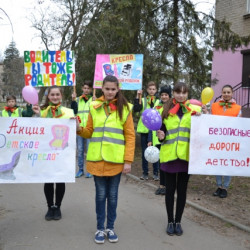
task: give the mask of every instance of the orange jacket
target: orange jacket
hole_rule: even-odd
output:
[[[213,103],[211,109],[211,113],[214,115],[230,116],[237,117],[239,115],[241,108],[241,106],[235,103],[232,103],[232,107],[230,108],[226,108],[224,111],[224,107],[219,104],[219,102],[215,102],[217,103]]]
[[[122,172],[123,170],[124,164],[120,164],[107,162],[103,161],[95,162],[87,161],[86,167],[87,171],[88,172],[93,175],[100,176],[114,176]],[[125,163],[132,163],[134,159],[135,141],[135,134],[132,113],[130,112],[126,122],[125,122],[123,130],[126,143],[125,144],[125,150],[124,159]],[[93,131],[93,120],[91,114],[89,114],[87,124],[85,128],[81,127],[81,129],[77,134],[85,138],[91,138]]]

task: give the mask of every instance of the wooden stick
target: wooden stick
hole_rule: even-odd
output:
[[[142,94],[139,94],[139,104],[143,103],[142,102]]]
[[[96,98],[96,89],[94,87],[93,92],[93,97],[95,101]]]

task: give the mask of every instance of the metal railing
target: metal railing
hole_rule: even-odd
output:
[[[236,100],[237,104],[241,105],[244,108],[249,108],[250,106],[250,87],[248,87],[242,86],[242,82],[233,87],[233,98]],[[221,95],[217,97],[214,102],[219,101],[217,100],[221,98]]]

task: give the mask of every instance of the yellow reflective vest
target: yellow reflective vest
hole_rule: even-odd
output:
[[[101,102],[95,101],[90,104],[90,113],[92,117],[94,130],[92,135],[88,149],[87,156],[87,161],[91,161],[95,162],[103,160],[107,162],[118,163],[124,163],[125,144],[125,140],[124,135],[123,126],[127,119],[129,114],[132,109],[132,104],[129,104],[129,110],[124,106],[123,113],[123,118],[121,121],[117,111],[114,111],[107,115],[103,107],[95,110],[94,106]]]
[[[18,107],[19,108],[15,108],[17,109],[12,113],[11,114],[10,118],[11,117],[22,117],[22,108]],[[7,112],[4,108],[4,110],[0,111],[0,118],[1,116],[4,117],[9,117],[8,110]]]
[[[172,161],[178,159],[189,161],[189,145],[190,137],[191,119],[191,115],[192,111],[200,112],[202,111],[200,106],[190,104],[191,111],[184,114],[181,119],[177,115],[169,116],[163,120],[167,130],[165,139],[161,146],[160,153],[160,162],[162,163]]]
[[[90,104],[92,101],[92,96],[86,103],[83,98],[78,97],[76,100],[78,107],[78,111],[77,115],[80,117],[81,121],[81,122],[80,126],[85,127],[86,127],[89,113],[89,108]]]
[[[152,131],[152,145],[154,146],[162,144],[160,143],[156,134],[156,131]],[[163,105],[160,109],[156,109],[161,115],[163,110]]]
[[[148,133],[149,131],[150,130],[146,127],[144,125],[142,121],[142,117],[140,117],[137,127],[137,133]],[[140,113],[140,116],[144,110],[147,109],[151,108],[149,104],[147,103],[147,99],[145,96],[142,101],[142,109]],[[158,105],[159,103],[159,99],[156,99],[154,105],[154,107]]]
[[[64,119],[68,119],[74,117],[74,113],[73,110],[65,107],[61,106],[61,111],[65,114],[62,116],[58,118]],[[42,115],[45,110],[46,109],[42,110],[41,111],[41,117]]]

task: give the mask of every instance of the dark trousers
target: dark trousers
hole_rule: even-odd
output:
[[[144,153],[148,146],[147,147],[148,141],[148,133],[141,133],[141,141],[142,157],[142,167],[143,173],[144,175],[148,175],[148,163],[144,156]],[[153,164],[153,173],[154,175],[158,175],[159,165],[159,161]]]
[[[45,183],[44,186],[44,191],[48,206],[49,207],[55,205],[58,207],[62,206],[61,205],[62,200],[64,196],[65,190],[65,183],[55,183],[55,191],[54,188],[54,183]],[[54,193],[55,195],[55,204],[54,201]]]
[[[166,187],[165,202],[168,218],[168,223],[173,222],[180,223],[184,209],[186,201],[186,199],[187,187],[189,178],[189,174],[185,172],[177,173],[170,173],[164,172],[165,176],[165,183]],[[174,214],[173,209],[174,211],[174,198],[175,190],[177,190],[177,197],[176,208],[175,221],[174,218]]]

